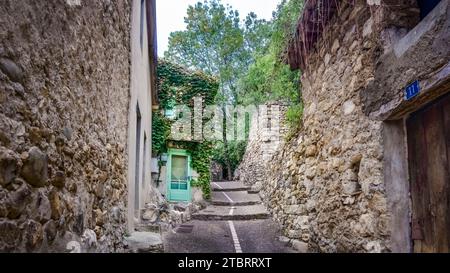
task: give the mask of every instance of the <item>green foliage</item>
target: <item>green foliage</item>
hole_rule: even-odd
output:
[[[304,0],[284,0],[278,7],[273,17],[270,43],[265,52],[257,57],[255,62],[250,66],[246,74],[239,80],[239,102],[245,105],[252,104],[260,104],[268,101],[281,100],[291,104],[287,114],[288,125],[290,128],[290,135],[296,132],[300,127],[302,111],[302,106],[300,92],[300,77],[299,72],[291,71],[288,65],[283,62],[283,56],[297,25],[298,19],[303,8]]]
[[[214,102],[219,86],[217,79],[201,72],[197,71],[196,72],[190,71],[183,67],[172,63],[166,60],[160,60],[157,67],[158,94],[162,110],[166,109],[170,109],[177,104],[193,106],[193,97],[203,97],[203,107]],[[209,168],[212,155],[212,143],[207,141],[201,142],[177,141],[170,140],[170,132],[171,126],[174,121],[166,118],[161,112],[154,112],[152,122],[152,144],[153,154],[158,155],[167,151],[168,147],[172,147],[186,150],[192,155],[191,167],[200,175],[197,180],[192,182],[194,186],[198,186],[202,188],[205,198],[210,198],[210,173]]]
[[[210,181],[211,179],[210,168],[212,153],[212,143],[208,142],[202,143],[190,143],[191,147],[188,149],[191,153],[192,159],[192,168],[196,170],[199,175],[198,179],[191,184],[193,185],[201,188],[203,192],[205,200],[210,198]]]
[[[203,97],[204,103],[210,105],[214,103],[219,86],[218,80],[215,78],[199,71],[190,71],[183,67],[161,58],[158,62],[157,72],[158,90],[158,95],[160,102],[161,109],[171,109],[175,104],[182,105],[192,105],[192,99],[195,97]]]
[[[257,105],[272,100],[282,100],[294,104],[299,102],[299,76],[298,72],[292,72],[287,65],[278,63],[278,61],[275,55],[270,53],[259,57],[253,65],[251,65],[245,77],[242,78],[240,82],[240,103],[246,105],[253,104]]]
[[[224,156],[227,154],[229,158],[231,167],[233,172],[238,166],[242,160],[247,146],[247,141],[229,141],[227,146],[227,150],[225,152],[225,145],[221,142],[216,144],[213,150],[213,157],[212,155],[213,160],[217,162],[222,165],[226,165],[228,159]]]
[[[278,6],[276,12],[274,13],[273,20],[274,27],[271,39],[271,45],[272,49],[277,56],[282,56],[285,52],[292,37],[295,32],[298,22],[301,13],[304,7],[305,0],[283,0]]]
[[[236,102],[236,91],[238,79],[245,73],[249,64],[253,62],[253,53],[267,46],[269,38],[268,23],[264,20],[259,20],[253,12],[246,17],[244,24],[241,24],[239,13],[230,6],[224,6],[220,0],[206,0],[189,7],[185,18],[186,30],[173,32],[170,36],[168,50],[164,55],[167,59],[191,68],[200,69],[219,78],[222,97],[218,97],[219,101]]]
[[[289,107],[286,113],[286,122],[290,129],[287,136],[287,140],[291,139],[298,131],[300,129],[302,122],[303,108],[303,104],[294,104]]]
[[[160,112],[153,112],[152,119],[152,153],[155,155],[159,155],[163,153],[167,152],[167,145],[166,141],[170,134],[170,121],[163,116]]]
[[[261,55],[268,50],[270,43],[272,32],[272,24],[264,19],[258,19],[256,13],[252,12],[247,15],[247,16],[244,22],[244,36],[246,44],[246,48],[251,56],[249,61],[253,62],[255,58]]]
[[[268,100],[271,95],[271,81],[267,81],[273,76],[271,74],[275,61],[272,55],[264,55],[257,59],[255,63],[251,65],[248,71],[246,76],[241,80],[240,91],[242,93],[240,97],[240,102],[246,105],[254,104],[257,105],[264,102]]]
[[[224,6],[220,0],[206,0],[189,7],[185,18],[186,30],[174,32],[170,35],[168,51],[165,53],[165,57],[170,60],[192,68],[200,69],[219,78],[220,92],[215,101],[221,105],[238,103],[238,81],[243,76],[258,53],[265,51],[270,39],[270,24],[264,20],[259,20],[254,12],[247,15],[242,25],[239,13],[230,6]],[[222,145],[227,146],[227,141],[224,137]],[[230,157],[224,154],[225,159]],[[226,153],[230,149],[224,149]]]
[[[274,13],[271,21],[259,20],[255,13],[249,13],[241,23],[240,14],[230,6],[224,6],[220,0],[206,0],[189,7],[185,18],[186,30],[173,32],[169,38],[169,46],[165,56],[168,60],[188,67],[202,70],[217,77],[220,91],[215,98],[222,106],[226,104],[259,104],[274,100],[284,100],[292,105],[289,114],[291,131],[297,130],[301,119],[301,101],[299,79],[299,73],[291,71],[282,59],[296,26],[305,0],[283,0]],[[222,143],[218,143],[214,149],[214,158],[228,169],[234,169],[239,163],[245,148],[245,143],[229,142],[224,138]],[[168,91],[161,95],[162,104],[169,105],[174,102],[177,92],[183,92],[177,87],[160,82],[161,89]]]
[[[256,58],[256,60],[249,68],[245,76],[240,79],[239,86],[239,94],[240,102],[244,104],[257,104],[266,102],[270,100],[278,100],[282,99],[294,104],[300,103],[300,99],[299,94],[300,90],[299,81],[299,73],[291,71],[288,65],[283,63],[282,57],[294,32],[303,4],[303,0],[284,0],[278,7],[273,19],[271,36],[269,45],[264,53]]]

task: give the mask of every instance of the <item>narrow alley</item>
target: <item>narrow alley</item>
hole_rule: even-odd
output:
[[[165,251],[172,253],[291,253],[295,251],[288,246],[289,239],[283,240],[284,237],[280,236],[280,229],[270,218],[269,214],[262,204],[260,199],[257,193],[249,193],[251,187],[245,186],[239,182],[212,182],[212,199],[211,205],[200,211],[192,215],[192,220],[180,225],[172,231],[166,232],[164,236]]]
[[[0,0],[0,253],[184,253],[238,253],[242,256],[260,253],[450,253],[450,0],[108,0]]]

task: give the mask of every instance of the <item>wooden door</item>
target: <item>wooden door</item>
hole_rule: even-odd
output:
[[[412,206],[412,236],[414,252],[450,252],[450,246],[450,125],[450,93],[413,114],[407,121],[408,145],[408,156],[410,175]]]

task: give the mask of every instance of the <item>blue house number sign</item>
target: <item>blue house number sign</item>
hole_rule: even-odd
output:
[[[409,100],[416,96],[420,93],[420,88],[419,81],[416,80],[416,81],[406,87],[405,92],[406,101],[407,100]]]

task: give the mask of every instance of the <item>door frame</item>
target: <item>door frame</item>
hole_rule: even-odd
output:
[[[190,202],[191,200],[191,181],[190,177],[192,176],[191,161],[191,157],[190,153],[186,150],[173,148],[169,148],[167,152],[168,156],[167,162],[166,181],[167,198],[169,202]],[[172,166],[171,164],[173,155],[184,156],[188,157],[187,158],[187,177],[188,175],[187,188],[186,199],[184,200],[172,200],[171,197],[171,180]]]
[[[450,88],[447,91],[431,99],[424,102],[418,102],[415,107],[404,113],[402,117],[398,119],[386,120],[383,121],[383,149],[384,153],[383,160],[383,170],[387,201],[387,208],[391,215],[390,232],[390,237],[391,251],[396,252],[414,252],[414,245],[412,233],[412,208],[411,187],[410,168],[409,164],[410,156],[408,153],[408,142],[410,138],[407,131],[406,124],[407,119],[413,114],[442,99],[450,93]]]

